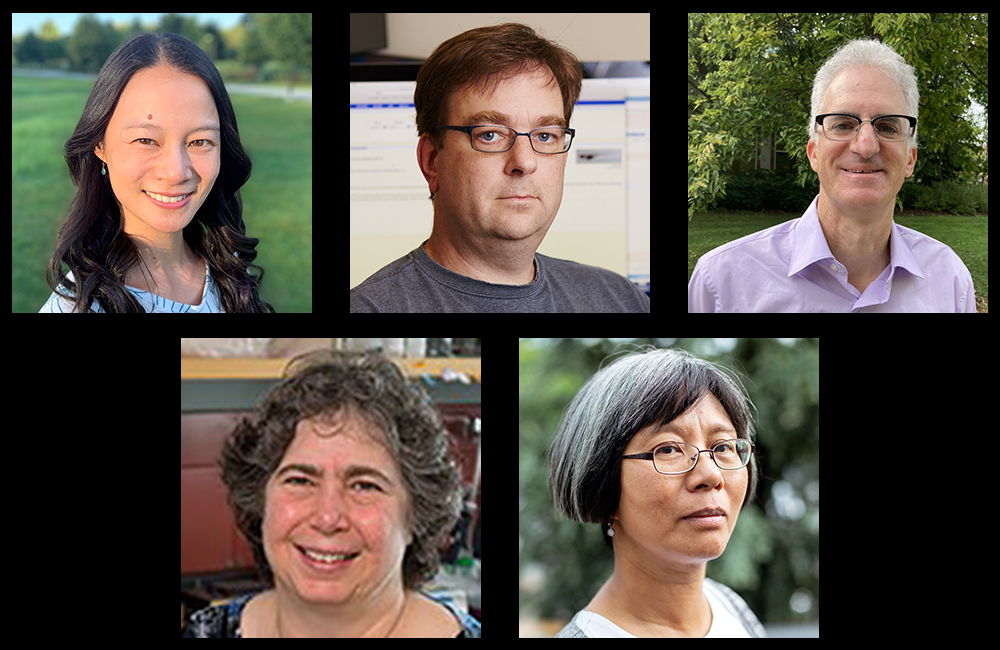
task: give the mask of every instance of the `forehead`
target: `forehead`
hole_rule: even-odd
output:
[[[723,405],[713,393],[707,393],[678,417],[666,423],[655,423],[638,432],[635,437],[640,442],[645,442],[662,434],[671,434],[685,441],[699,444],[720,436],[735,438],[739,435]]]
[[[175,125],[184,126],[193,121],[204,122],[218,122],[218,111],[213,97],[205,81],[198,76],[187,74],[166,66],[158,66],[137,71],[125,87],[119,100],[112,119],[119,121],[141,120],[146,119],[167,127]]]
[[[337,473],[342,467],[361,462],[387,472],[394,471],[395,464],[383,432],[368,418],[350,411],[341,411],[336,414],[319,416],[302,420],[297,423],[294,438],[285,454],[282,465],[292,462],[307,463]]]
[[[836,76],[827,89],[825,100],[824,112],[842,112],[867,117],[888,114],[906,114],[906,102],[904,94],[896,82],[879,70],[871,67],[853,67],[845,70]]]
[[[455,90],[450,101],[450,124],[463,124],[472,116],[478,113],[491,112],[504,114],[519,126],[533,125],[541,118],[548,115],[564,116],[561,92],[555,79],[548,67],[539,67],[534,70],[514,75],[501,80],[495,88],[474,85]]]

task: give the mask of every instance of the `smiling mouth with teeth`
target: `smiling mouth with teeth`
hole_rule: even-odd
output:
[[[846,171],[850,173],[862,173],[866,174],[871,173],[876,173],[881,171],[883,170],[870,170],[866,171],[864,170],[852,170],[846,169],[843,171]]]
[[[191,193],[175,197],[168,197],[158,194],[150,192],[144,190],[145,193],[155,199],[162,202],[169,203],[175,203],[183,200],[187,198]]]
[[[347,554],[326,554],[320,553],[301,547],[297,547],[301,552],[311,559],[320,562],[331,564],[335,562],[341,562],[351,560],[355,558],[360,554],[359,552]]]

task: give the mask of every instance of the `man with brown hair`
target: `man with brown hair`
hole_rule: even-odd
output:
[[[575,132],[569,122],[581,88],[582,73],[578,59],[566,49],[537,35],[529,26],[511,23],[472,29],[442,43],[420,69],[414,97],[419,139],[416,156],[434,202],[433,234],[422,246],[377,272],[351,291],[351,312],[649,312],[648,298],[628,280],[607,270],[536,254],[558,211],[562,198],[564,169]]]

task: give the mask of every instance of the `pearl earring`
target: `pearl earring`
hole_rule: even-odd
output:
[[[611,526],[613,522],[609,522],[609,527],[607,531],[607,535],[610,537],[614,537],[614,531],[611,527]]]

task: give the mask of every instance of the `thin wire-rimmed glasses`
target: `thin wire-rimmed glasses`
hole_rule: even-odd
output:
[[[887,115],[869,120],[862,120],[854,115],[830,113],[816,116],[816,123],[823,128],[824,135],[829,139],[835,141],[847,141],[854,140],[860,131],[861,124],[870,123],[877,138],[887,142],[900,142],[906,140],[914,131],[918,118],[902,115]]]
[[[451,130],[468,133],[474,150],[489,153],[507,152],[512,147],[518,136],[527,136],[534,151],[541,154],[558,154],[567,152],[570,148],[576,130],[559,127],[545,127],[536,129],[526,133],[520,133],[508,127],[493,125],[478,125],[465,127],[451,126],[439,126],[435,128]]]
[[[661,444],[648,453],[624,455],[623,459],[637,459],[652,460],[655,469],[658,473],[672,475],[687,473],[696,466],[701,453],[709,453],[718,467],[725,470],[734,470],[744,468],[749,462],[755,446],[745,439],[733,439],[715,443],[711,449],[702,450],[694,445],[674,441]]]

